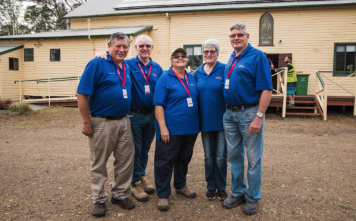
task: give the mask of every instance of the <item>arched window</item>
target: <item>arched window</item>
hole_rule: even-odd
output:
[[[273,17],[267,12],[261,16],[260,21],[260,30],[259,41],[259,45],[273,45],[273,27],[274,29]]]

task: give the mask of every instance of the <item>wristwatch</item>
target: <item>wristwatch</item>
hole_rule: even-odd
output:
[[[261,118],[265,115],[263,113],[259,112],[258,111],[256,115],[260,118]]]

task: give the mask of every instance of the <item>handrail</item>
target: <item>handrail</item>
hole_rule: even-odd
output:
[[[69,80],[78,79],[78,77],[78,76],[73,76],[71,77],[67,77],[51,78],[39,79],[23,80],[18,80],[14,81],[14,84],[16,84],[16,82],[29,82],[34,81],[43,82],[56,81],[56,79],[68,79],[69,82]],[[79,78],[81,78],[81,76],[79,76]]]
[[[316,74],[320,81],[323,87],[325,87],[325,84],[319,72],[316,73]]]

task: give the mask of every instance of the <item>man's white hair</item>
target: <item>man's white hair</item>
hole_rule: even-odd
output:
[[[140,40],[144,38],[148,39],[151,43],[152,46],[153,44],[153,42],[151,37],[146,35],[141,35],[137,37],[135,43],[135,45],[137,45],[139,41]]]

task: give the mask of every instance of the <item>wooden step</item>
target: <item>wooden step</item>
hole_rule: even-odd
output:
[[[313,110],[318,108],[316,107],[311,107],[299,106],[296,106],[292,107],[285,107],[288,109],[292,109],[303,110],[301,109],[306,110]]]
[[[295,101],[295,104],[314,104],[315,106],[315,101]]]
[[[294,113],[286,112],[286,115],[293,116],[321,116],[321,114],[319,113]]]

